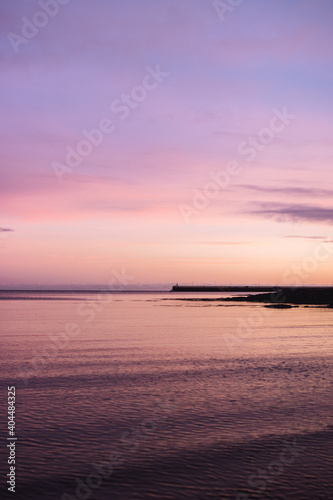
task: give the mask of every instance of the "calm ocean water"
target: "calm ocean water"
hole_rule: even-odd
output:
[[[81,499],[108,500],[272,499],[322,500],[333,499],[333,402],[332,395],[333,309],[300,307],[287,310],[266,309],[262,305],[181,299],[190,298],[216,298],[222,294],[117,293],[107,295],[87,293],[27,293],[0,292],[2,409],[1,435],[7,437],[6,404],[8,386],[16,386],[16,495],[6,493],[7,453],[5,439],[1,448],[1,490],[6,497],[26,500]]]

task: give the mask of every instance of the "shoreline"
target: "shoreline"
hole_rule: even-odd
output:
[[[249,302],[264,303],[267,307],[286,308],[292,307],[290,304],[298,306],[299,305],[319,305],[333,308],[333,288],[331,287],[320,288],[316,287],[301,287],[297,288],[281,287],[281,288],[270,293],[264,293],[237,297],[223,298],[220,300],[227,301]]]
[[[235,297],[227,297],[213,300],[220,300],[226,302],[248,302],[265,303],[267,307],[286,308],[293,307],[289,305],[319,305],[333,308],[333,287],[325,286],[303,286],[299,287],[255,286],[183,286],[175,285],[170,292],[260,292],[258,293]]]

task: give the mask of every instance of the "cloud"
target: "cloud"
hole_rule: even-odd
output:
[[[295,222],[303,221],[312,222],[316,222],[333,223],[333,208],[327,208],[308,205],[292,205],[273,203],[262,203],[258,204],[259,208],[248,213],[250,213],[265,216],[270,218],[274,217],[277,222],[286,222],[290,221]]]
[[[326,238],[323,236],[312,236],[294,235],[286,235],[282,237],[288,239],[299,239],[316,240],[322,240]]]
[[[266,186],[244,185],[238,185],[239,188],[258,192],[269,193],[267,194],[275,193],[279,193],[289,195],[298,195],[320,197],[333,197],[333,190],[312,188],[290,187],[274,187]]]
[[[327,236],[318,236],[294,235],[286,235],[282,237],[286,239],[295,239],[314,240],[319,241],[327,243],[332,243],[333,241],[332,239],[327,239]]]

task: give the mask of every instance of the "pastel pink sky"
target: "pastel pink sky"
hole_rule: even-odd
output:
[[[3,0],[0,6],[2,76],[0,98],[2,106],[0,188],[0,288],[20,286],[93,285],[108,283],[114,270],[125,270],[132,276],[131,285],[147,284],[162,288],[174,283],[209,283],[332,284],[333,208],[332,204],[333,112],[332,89],[333,5],[330,0],[246,0],[220,20],[212,0],[121,0],[72,0],[61,6],[54,0],[35,2]],[[93,131],[107,118],[113,130],[99,135],[100,139],[73,169],[66,161],[67,148],[76,152],[80,141],[87,140],[82,131]],[[53,5],[55,15],[42,14],[46,24],[23,42],[25,18],[30,21]],[[238,172],[214,187],[213,178],[223,179],[230,162],[236,162]],[[120,104],[132,91],[138,98]],[[326,255],[319,261],[316,256],[319,246]],[[159,67],[163,76],[154,78],[151,73]],[[150,90],[137,89],[148,81]],[[282,113],[288,118],[274,118]]]

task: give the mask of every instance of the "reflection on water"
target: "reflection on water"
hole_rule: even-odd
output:
[[[18,491],[16,498],[37,500],[67,498],[122,499],[245,499],[250,498],[285,499],[328,499],[333,489],[331,476],[332,460],[332,309],[301,307],[289,310],[266,310],[260,305],[208,303],[176,300],[186,295],[125,293],[102,295],[84,293],[26,294],[24,301],[6,291],[6,300],[0,300],[1,318],[1,377],[3,386],[17,385]],[[294,450],[285,463],[280,461],[286,446]],[[94,472],[96,481],[88,486],[87,479]],[[2,419],[1,425],[5,434],[6,422]],[[102,461],[105,468],[97,469]]]

